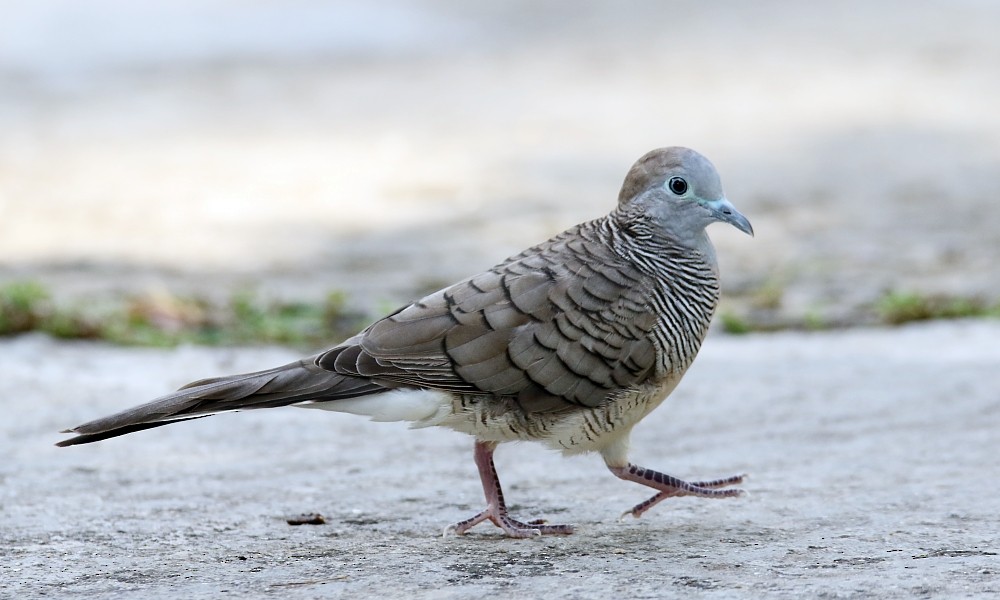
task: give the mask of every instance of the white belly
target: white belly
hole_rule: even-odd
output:
[[[406,421],[413,427],[441,426],[474,436],[479,440],[499,442],[516,441],[539,441],[554,449],[571,454],[602,450],[628,434],[633,426],[666,398],[680,381],[676,378],[658,386],[648,386],[634,390],[611,402],[595,408],[578,407],[556,412],[524,413],[514,403],[467,396],[463,398],[443,391],[402,389],[366,396],[325,402],[309,401],[293,405],[302,408],[312,408],[366,416],[377,422]]]

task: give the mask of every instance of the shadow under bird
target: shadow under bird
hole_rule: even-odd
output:
[[[461,534],[487,519],[512,537],[573,533],[572,525],[545,524],[544,520],[519,521],[508,514],[492,454],[499,443],[511,441],[536,441],[569,454],[598,451],[614,476],[655,489],[656,494],[625,513],[637,517],[667,497],[684,496],[719,498],[739,496],[743,475],[692,483],[628,462],[630,430],[672,392],[696,356],[719,299],[717,257],[705,230],[713,222],[725,222],[752,236],[751,223],[726,199],[715,167],[704,157],[691,149],[672,147],[654,150],[641,157],[627,173],[615,209],[605,217],[582,223],[489,269],[406,306],[331,349],[303,360],[259,372],[200,380],[150,402],[70,429],[78,436],[58,443],[59,447],[82,444],[222,412],[288,406],[323,409],[367,416],[377,421],[409,421],[414,427],[443,426],[474,436],[474,456],[487,502],[484,511],[445,530]]]

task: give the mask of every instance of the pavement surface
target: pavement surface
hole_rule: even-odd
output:
[[[39,280],[61,302],[99,306],[101,298],[154,291],[225,298],[248,286],[264,296],[317,300],[333,289],[345,292],[351,308],[375,315],[483,268],[576,223],[608,212],[629,164],[652,147],[693,146],[717,164],[729,197],[753,222],[757,238],[713,225],[723,279],[723,311],[753,312],[759,324],[870,325],[879,300],[893,290],[1000,303],[1000,76],[1000,3],[980,0],[800,2],[603,1],[470,3],[453,0],[321,1],[123,0],[0,2],[0,281]],[[532,445],[501,447],[496,460],[514,513],[576,523],[573,536],[516,541],[481,525],[464,537],[440,537],[442,529],[482,508],[469,438],[295,408],[218,416],[78,448],[54,449],[59,430],[159,395],[196,378],[273,366],[299,355],[282,348],[152,350],[55,341],[35,334],[0,341],[0,598],[411,597],[415,598],[804,597],[846,598],[985,597],[1000,594],[1000,477],[1000,323],[984,319],[876,329],[729,337],[715,330],[677,393],[639,426],[632,441],[634,462],[690,479],[750,472],[749,497],[733,501],[675,499],[632,521],[617,518],[647,493],[608,474],[596,456],[567,459]],[[327,524],[290,526],[285,519],[316,512]]]
[[[1000,444],[1000,322],[963,320],[883,330],[712,336],[675,395],[636,428],[632,461],[689,479],[749,472],[748,498],[714,501],[685,498],[664,502],[637,521],[617,516],[647,495],[643,488],[611,477],[597,456],[566,458],[532,444],[501,446],[496,460],[514,514],[577,524],[574,536],[505,540],[493,526],[480,525],[464,537],[441,537],[442,528],[482,509],[481,493],[467,436],[443,430],[413,430],[345,415],[289,408],[216,416],[81,447],[54,448],[58,430],[142,401],[201,376],[267,367],[297,356],[286,349],[128,349],[91,343],[60,343],[36,334],[0,342],[4,411],[0,436],[0,596],[13,598],[338,597],[482,598],[489,594],[518,598],[803,597],[849,598],[984,597],[1000,594],[1000,480],[996,476],[996,454]],[[285,519],[307,513],[323,514],[326,524],[290,526]]]

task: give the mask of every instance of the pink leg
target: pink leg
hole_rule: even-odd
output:
[[[476,441],[474,455],[482,483],[487,504],[486,509],[472,517],[447,528],[444,533],[454,532],[460,535],[487,519],[503,530],[508,537],[525,538],[549,534],[572,534],[574,528],[570,525],[544,525],[544,520],[534,520],[526,523],[511,518],[507,513],[502,491],[493,460],[493,454],[497,443]]]
[[[656,495],[625,512],[622,516],[631,514],[634,518],[639,518],[642,514],[666,498],[685,496],[694,496],[706,498],[720,498],[737,497],[746,493],[740,489],[719,489],[742,483],[747,475],[742,474],[710,481],[688,482],[659,472],[634,465],[630,463],[623,467],[609,467],[612,473],[623,480],[632,481],[659,490]]]

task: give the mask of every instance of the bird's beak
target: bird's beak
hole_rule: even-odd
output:
[[[754,235],[753,229],[748,219],[735,208],[725,197],[708,203],[709,206],[719,220],[730,224],[753,237]]]

